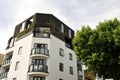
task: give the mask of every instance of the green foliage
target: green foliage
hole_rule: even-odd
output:
[[[76,34],[76,35],[73,40],[74,51],[75,51],[78,57],[78,60],[82,61],[86,65],[87,65],[89,70],[95,74],[96,75],[97,73],[100,78],[102,75],[106,78],[120,79],[120,47],[120,23],[115,17],[115,19],[102,22],[100,22],[96,29],[92,29],[88,26],[83,26],[82,29],[77,31]]]
[[[23,30],[23,31],[17,34],[17,38],[18,38],[24,35],[29,32],[33,29],[33,26],[32,26],[28,28]]]

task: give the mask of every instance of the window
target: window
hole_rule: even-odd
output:
[[[15,78],[13,78],[13,80],[18,80]]]
[[[26,21],[25,29],[30,28],[33,22],[33,18],[30,19]]]
[[[50,28],[46,27],[36,27],[36,29],[35,29],[37,33],[50,33]]]
[[[18,80],[15,78],[13,78],[13,80]]]
[[[9,47],[12,47],[14,42],[14,38],[11,38]]]
[[[21,32],[24,30],[25,26],[25,22],[24,21],[21,25],[20,33]]]
[[[63,72],[63,63],[59,63],[59,70]]]
[[[34,48],[42,48],[47,49],[48,47],[48,45],[46,44],[42,44],[34,43]]]
[[[32,62],[32,64],[39,65],[46,65],[47,61],[46,63],[46,60],[42,59],[33,59]]]
[[[35,32],[35,36],[37,37],[41,37],[46,38],[50,37],[50,28],[48,27],[36,27]]]
[[[60,48],[59,53],[60,56],[64,56],[64,52],[63,49]]]
[[[45,80],[45,77],[33,76],[35,77],[30,77],[30,79],[28,80]]]
[[[69,69],[70,74],[74,75],[73,74],[73,67],[70,66]]]
[[[16,61],[15,70],[18,70],[19,66],[19,62],[20,64],[19,60],[17,63]]]
[[[18,54],[19,56],[22,52],[22,47],[19,47]]]
[[[68,32],[69,34],[69,38],[72,38],[71,32],[70,28]]]
[[[61,32],[64,33],[64,26],[65,25],[61,24]]]
[[[69,60],[73,60],[73,57],[71,53],[69,53]]]

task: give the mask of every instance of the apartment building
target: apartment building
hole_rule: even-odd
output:
[[[8,45],[6,49],[6,52],[1,70],[0,79],[3,80],[78,80],[78,74],[77,61],[76,56],[73,50],[72,41],[72,40],[74,36],[74,31],[61,21],[57,18],[51,14],[47,14],[37,13],[35,14],[19,24],[15,27],[15,30],[13,35],[8,41]]]

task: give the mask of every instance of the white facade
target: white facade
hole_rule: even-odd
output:
[[[78,75],[79,75],[78,71],[77,62],[76,56],[73,50],[71,42],[74,35],[74,31],[60,21],[52,15],[48,14],[35,14],[35,15],[29,18],[25,21],[19,24],[15,29],[14,36],[9,39],[8,43],[9,43],[6,50],[6,54],[4,58],[3,64],[1,69],[0,80],[78,80]],[[53,27],[49,27],[52,25],[46,25],[46,24],[49,18],[50,22],[51,22],[52,18],[54,22],[55,20]],[[42,21],[41,20],[46,21],[40,24],[38,24]],[[61,23],[63,27],[61,27]],[[22,33],[22,36],[19,36],[21,35]],[[57,26],[54,25],[56,24]],[[32,18],[32,22],[31,20]],[[24,23],[24,27],[23,25]],[[60,31],[61,29],[61,33]]]
[[[30,63],[32,58],[30,57],[31,51],[34,45],[34,43],[48,44],[49,56],[47,60],[48,70],[48,75],[44,76],[46,77],[46,80],[57,80],[61,79],[66,80],[77,80],[77,63],[76,56],[73,50],[69,49],[70,48],[65,47],[65,42],[64,42],[61,40],[57,38],[52,35],[51,36],[50,38],[41,38],[33,37],[33,34],[31,34],[15,42],[14,48],[13,46],[11,50],[11,48],[6,51],[6,53],[13,51],[13,55],[9,66],[10,67],[9,69],[8,76],[7,80],[13,80],[13,78],[16,78],[18,80],[30,80],[29,77],[28,71]],[[62,71],[59,71],[59,63],[63,63],[64,67],[63,73]],[[62,48],[64,52],[64,56],[60,56],[59,51],[60,48]],[[73,67],[73,74],[72,76],[69,72],[69,68],[70,66]],[[19,63],[18,70],[15,70],[16,62],[18,62],[19,60]],[[69,60],[69,53],[71,53],[73,58],[73,60]],[[22,53],[20,54],[18,54],[18,51],[21,46],[22,48]],[[6,78],[4,79],[0,79],[2,80],[6,80]]]

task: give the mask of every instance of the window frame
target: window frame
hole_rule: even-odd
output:
[[[59,71],[62,71],[63,73],[64,69],[64,64],[63,63],[59,63]]]
[[[18,51],[18,55],[22,54],[23,47],[21,47],[23,46],[19,47]]]
[[[61,32],[64,33],[64,24],[61,24]]]
[[[47,64],[47,60],[43,59],[32,59],[32,60],[31,64],[38,65],[46,65]]]
[[[19,68],[20,61],[17,61],[15,66],[15,70],[18,70]]]
[[[41,48],[48,49],[48,44],[40,43],[34,43],[34,48]]]
[[[30,79],[28,80],[35,80],[38,79],[36,80],[40,79],[41,80],[45,80],[45,77],[36,76],[32,76],[28,78]]]
[[[68,32],[69,38],[72,38],[72,33],[71,29],[68,29]]]
[[[61,47],[59,50],[59,55],[63,57],[65,56],[64,51]]]
[[[73,56],[72,53],[69,53],[69,60],[73,61],[71,60],[73,60]]]
[[[17,80],[17,78],[13,78],[13,80]]]
[[[69,72],[72,76],[74,74],[73,67],[71,66],[69,66]]]

